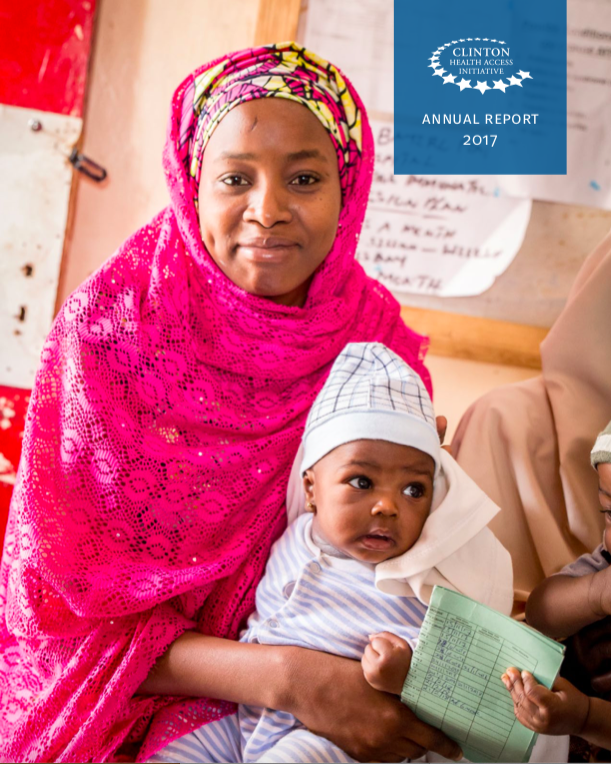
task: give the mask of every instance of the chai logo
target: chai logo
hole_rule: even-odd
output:
[[[458,86],[461,92],[466,89],[479,90],[483,96],[488,90],[501,90],[504,94],[509,86],[522,87],[525,80],[533,78],[530,73],[520,70],[515,75],[510,73],[515,69],[510,47],[505,41],[487,38],[460,38],[440,46],[429,59],[429,67],[433,69],[432,76],[439,77],[444,85],[449,84]],[[492,81],[492,87],[487,83]]]

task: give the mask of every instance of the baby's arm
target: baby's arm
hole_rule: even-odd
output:
[[[534,589],[528,600],[526,608],[526,619],[529,624],[545,634],[556,639],[571,636],[583,628],[611,614],[611,567],[598,572],[580,577],[556,575],[546,579]]]
[[[370,635],[370,641],[366,648],[361,661],[364,675],[369,684],[376,689],[385,692],[400,695],[411,663],[412,651],[408,643],[403,639],[389,632]]]
[[[575,734],[594,744],[608,749],[611,745],[611,703],[600,699],[587,697],[565,679],[557,678],[552,691],[540,685],[530,673],[525,671],[521,673],[515,668],[509,668],[502,679],[512,698],[516,717],[525,727],[539,733],[551,735]]]

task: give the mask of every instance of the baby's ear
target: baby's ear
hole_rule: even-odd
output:
[[[303,487],[307,502],[308,501],[314,501],[314,492],[315,478],[313,470],[309,469],[304,473],[303,480]]]

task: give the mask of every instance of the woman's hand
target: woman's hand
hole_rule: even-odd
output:
[[[407,641],[388,631],[370,636],[370,643],[366,646],[361,663],[364,675],[367,681],[373,688],[381,691],[400,695],[411,664],[412,650]]]
[[[243,643],[187,631],[176,640],[159,660],[139,689],[141,694],[182,695],[216,698],[247,705],[267,707],[291,713],[313,732],[329,739],[359,761],[399,761],[420,756],[425,750],[432,750],[449,759],[461,759],[460,747],[440,731],[422,722],[394,696],[374,690],[364,678],[360,662],[304,648]]]
[[[512,697],[515,715],[519,722],[529,729],[538,733],[552,735],[582,734],[587,723],[590,704],[590,699],[565,679],[557,678],[552,691],[538,683],[531,673],[526,671],[521,672],[516,668],[512,667],[502,676],[502,680]]]
[[[310,731],[330,740],[355,759],[365,762],[390,762],[419,757],[427,750],[434,751],[447,759],[458,760],[463,756],[460,747],[443,733],[421,721],[395,697],[375,690],[366,682],[359,662],[323,653],[297,648],[287,648],[292,651],[289,669],[291,694],[286,706]]]
[[[447,418],[441,415],[436,417],[436,427],[440,442],[442,445],[444,440],[447,428]]]

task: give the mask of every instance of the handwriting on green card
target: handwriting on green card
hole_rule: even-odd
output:
[[[530,628],[465,596],[441,587],[435,587],[402,694],[402,701],[412,709],[420,719],[442,730],[461,745],[466,758],[474,762],[527,762],[537,735],[515,720],[512,701],[500,678],[509,666],[531,671],[540,683],[551,688],[562,662],[565,648]]]

